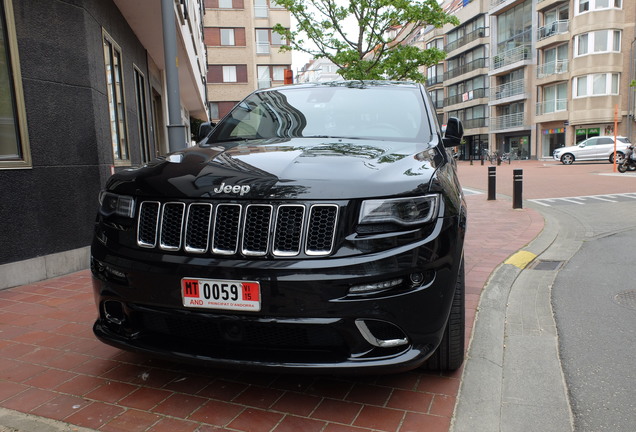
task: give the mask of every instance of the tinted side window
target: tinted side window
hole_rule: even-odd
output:
[[[598,145],[604,144],[602,145],[609,144],[613,144],[613,139],[608,137],[603,137],[605,138],[599,138],[597,142]]]

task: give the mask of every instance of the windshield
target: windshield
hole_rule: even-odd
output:
[[[432,126],[428,123],[422,94],[417,86],[356,86],[333,85],[335,86],[295,87],[254,93],[237,105],[230,113],[215,129],[207,143],[230,141],[260,139],[324,137],[429,142]]]

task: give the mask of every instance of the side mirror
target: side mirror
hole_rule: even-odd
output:
[[[459,119],[451,116],[448,120],[443,140],[444,147],[452,147],[460,145],[461,140],[464,132],[462,123]]]
[[[203,122],[205,123],[201,123],[198,131],[197,138],[197,142],[201,141],[202,140],[208,136],[216,124],[212,122]]]

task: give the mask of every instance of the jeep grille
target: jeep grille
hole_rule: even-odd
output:
[[[322,256],[329,255],[333,249],[339,208],[337,204],[284,204],[194,203],[145,201],[140,204],[137,234],[137,245],[144,248],[156,248],[167,251],[183,251],[195,254],[233,255],[240,254],[247,257],[261,257],[269,255],[280,257],[293,257],[303,253],[309,256]]]

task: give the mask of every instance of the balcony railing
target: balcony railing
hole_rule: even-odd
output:
[[[480,88],[482,89],[477,89],[466,92],[449,97],[444,100],[444,105],[447,106],[469,101],[474,99],[486,97],[486,89]]]
[[[465,130],[466,129],[471,129],[476,128],[487,127],[488,125],[488,119],[486,118],[472,118],[474,119],[462,120],[462,124]]]
[[[509,0],[491,0],[490,3],[490,7],[491,9],[496,7],[501,4]]]
[[[551,75],[559,74],[563,74],[568,72],[569,60],[565,59],[542,64],[537,67],[537,78],[539,79],[544,78]]]
[[[487,67],[487,58],[480,58],[461,66],[455,68],[444,73],[444,78],[445,80],[454,78],[461,75],[468,73],[477,69]]]
[[[257,42],[256,45],[256,53],[259,54],[269,54],[270,52],[270,44],[267,42]]]
[[[485,27],[481,27],[461,37],[454,41],[449,43],[444,47],[444,51],[449,52],[455,50],[461,46],[473,41],[477,39],[485,36]]]
[[[508,129],[524,127],[524,113],[518,113],[500,116],[494,118],[490,126],[491,131]]]
[[[555,21],[545,26],[541,27],[537,30],[537,40],[540,41],[549,37],[559,34],[563,34],[569,32],[569,20],[558,20],[560,21]]]
[[[549,101],[538,102],[536,105],[536,115],[541,115],[548,114],[561,111],[567,111],[567,99],[554,99]]]
[[[531,45],[521,45],[517,47],[494,55],[494,60],[492,64],[492,68],[493,70],[497,69],[522,61],[529,59],[531,55]]]
[[[521,79],[500,85],[492,89],[491,90],[490,98],[494,100],[498,100],[503,99],[514,96],[525,94],[526,90],[525,80]]]

